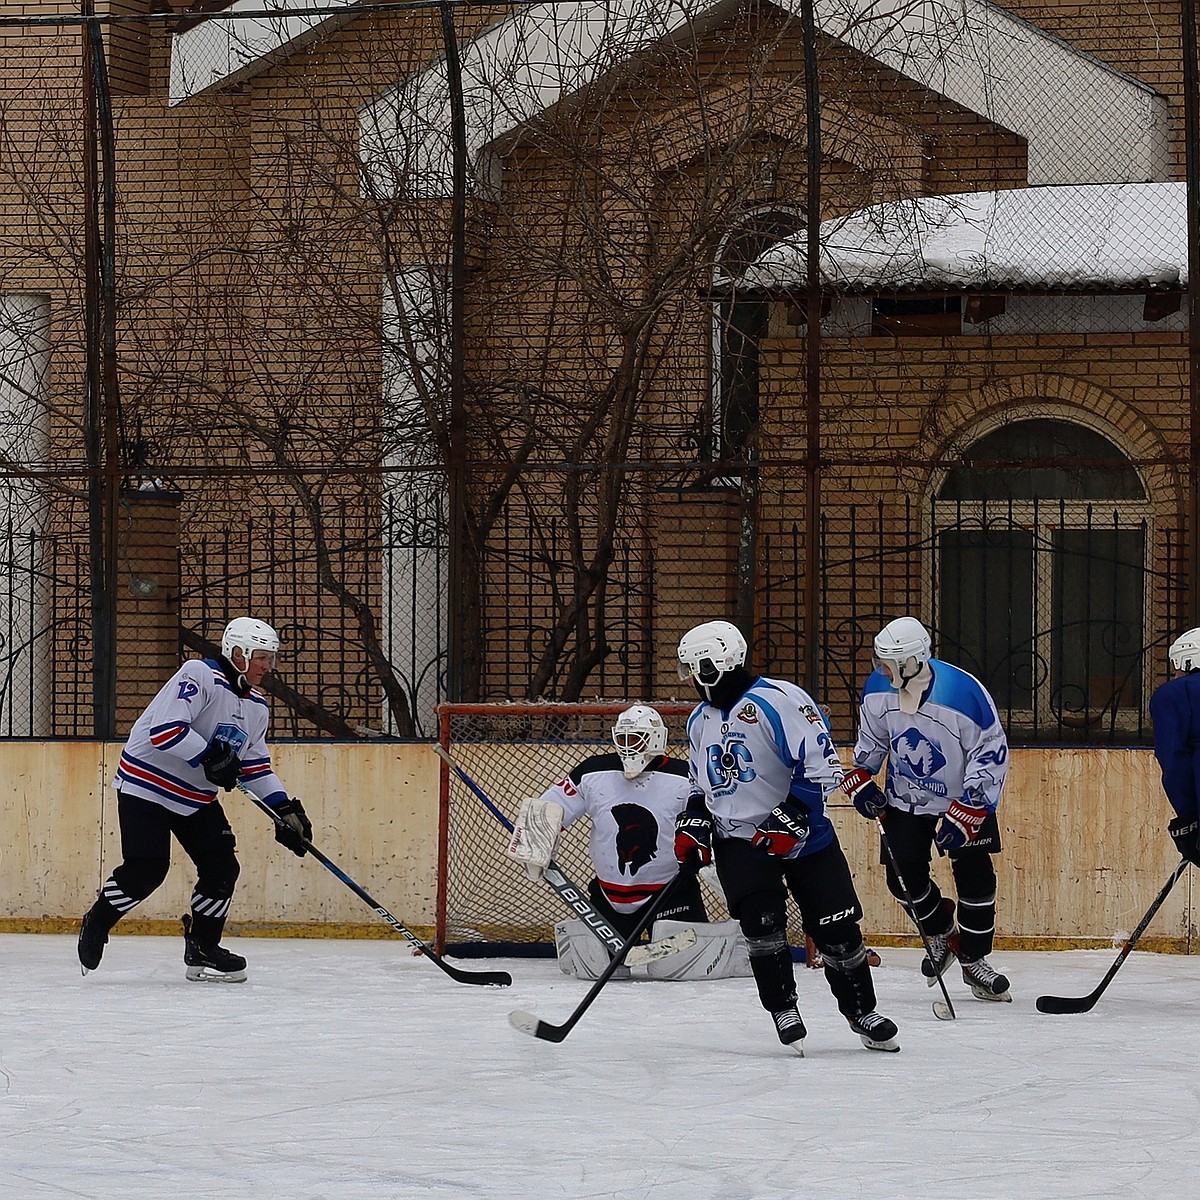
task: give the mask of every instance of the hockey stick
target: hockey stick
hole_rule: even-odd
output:
[[[934,966],[937,982],[941,989],[945,1002],[935,1001],[933,1005],[934,1015],[941,1020],[956,1020],[956,1015],[941,972],[936,963],[929,938],[920,919],[917,917],[911,894],[899,868],[880,816],[875,816],[881,841],[900,886],[910,915],[919,932],[929,962]]]
[[[605,945],[611,956],[622,948],[623,938],[595,909],[587,897],[561,870],[552,859],[544,869],[542,878],[578,916],[593,935]],[[626,956],[626,965],[638,966],[663,959],[696,944],[695,930],[687,929],[646,945],[634,947]],[[514,824],[442,745],[434,742],[431,748],[449,766],[508,832],[513,832]]]
[[[446,962],[386,909],[306,838],[300,837],[306,851],[323,865],[376,912],[387,923],[450,977],[461,983],[500,986],[512,985],[512,976],[504,971],[470,972],[462,971]],[[274,810],[239,781],[237,787],[249,797],[254,804],[268,815],[278,827],[288,824]]]
[[[1103,993],[1150,923],[1189,864],[1189,859],[1182,859],[1132,934],[1128,937],[1115,960],[1096,988],[1084,997],[1041,996],[1036,999],[1035,1006],[1039,1012],[1053,1014],[1080,1013],[1090,1011]]]
[[[562,1042],[589,1007],[623,961],[630,948],[684,879],[694,877],[696,870],[695,865],[685,864],[642,915],[621,949],[612,959],[574,1011],[562,1025],[555,1025],[539,1019],[535,1014],[522,1010],[514,1010],[509,1013],[509,1022],[516,1029],[533,1037],[558,1043]]]

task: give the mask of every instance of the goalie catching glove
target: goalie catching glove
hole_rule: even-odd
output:
[[[808,814],[795,798],[789,796],[778,804],[758,826],[751,840],[752,846],[761,846],[771,857],[794,858],[801,853],[809,837],[810,825]]]
[[[554,801],[528,797],[522,803],[506,853],[509,858],[523,865],[530,880],[539,880],[554,855],[561,832],[564,813],[563,806]]]
[[[298,856],[302,857],[308,852],[304,841],[311,841],[313,828],[298,798],[293,797],[274,807],[274,812],[281,819],[275,823],[275,840]]]
[[[887,807],[887,799],[868,771],[861,767],[856,767],[845,774],[839,788],[853,804],[856,810],[867,819],[876,819],[883,815]]]
[[[706,806],[702,794],[694,793],[689,797],[686,808],[676,816],[675,823],[674,854],[678,862],[684,865],[691,863],[698,868],[708,866],[712,860],[713,819]]]
[[[961,849],[974,841],[988,815],[988,809],[973,804],[964,798],[952,800],[948,809],[942,818],[935,834],[935,842],[940,851],[953,851]]]

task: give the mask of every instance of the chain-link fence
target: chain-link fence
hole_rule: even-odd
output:
[[[849,738],[874,632],[893,615],[916,614],[933,629],[936,650],[980,675],[995,697],[1015,742],[1145,743],[1149,694],[1166,674],[1165,645],[1200,618],[1200,378],[1197,306],[1196,15],[1192,0],[1146,6],[796,0],[733,7],[696,0],[598,0],[582,4],[287,4],[126,2],[94,13],[48,2],[0,19],[0,267],[0,463],[6,526],[0,549],[0,735],[119,736],[183,653],[211,653],[227,618],[250,611],[279,627],[285,648],[271,686],[277,735],[432,737],[436,704],[446,699],[674,697],[674,642],[692,622],[731,616],[750,634],[756,666],[800,681],[829,706],[840,741]]]

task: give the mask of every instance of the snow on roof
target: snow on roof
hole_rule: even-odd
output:
[[[1186,287],[1189,267],[1185,183],[1065,185],[915,198],[883,203],[822,223],[820,237],[822,283],[846,290],[958,289],[1075,291]],[[741,286],[775,290],[793,289],[806,283],[806,235],[802,232],[766,250],[741,277]]]

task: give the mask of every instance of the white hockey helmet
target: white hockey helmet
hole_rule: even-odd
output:
[[[273,668],[279,645],[279,639],[275,630],[264,622],[250,617],[238,617],[228,623],[222,635],[221,654],[232,663],[232,654],[235,649],[241,650],[244,657],[243,667],[248,666],[252,655],[256,651],[270,652],[271,656],[271,664]]]
[[[664,754],[667,741],[667,728],[660,714],[653,708],[639,704],[631,707],[619,714],[612,728],[612,740],[622,761],[625,778],[635,779],[651,761]]]
[[[873,648],[876,668],[887,663],[894,688],[898,688],[918,674],[932,656],[932,645],[929,633],[921,623],[912,617],[900,617],[889,622],[875,637]]]
[[[1189,630],[1180,636],[1169,646],[1168,655],[1172,667],[1176,670],[1185,672],[1200,669],[1200,627]]]
[[[709,687],[717,683],[723,675],[745,663],[748,651],[747,643],[739,629],[729,621],[715,620],[697,625],[683,635],[677,650],[679,678],[683,681],[694,677],[702,686]]]

